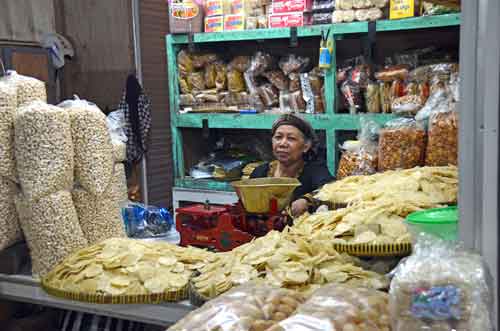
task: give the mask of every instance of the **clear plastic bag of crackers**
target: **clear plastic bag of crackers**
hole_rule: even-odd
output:
[[[393,331],[423,331],[432,330],[453,331],[458,330],[462,331],[471,330],[494,331],[493,318],[491,309],[493,300],[492,291],[492,280],[487,266],[480,255],[468,251],[459,243],[452,241],[446,241],[429,234],[417,233],[413,254],[401,263],[393,272],[394,276],[391,283],[389,305],[391,314]]]

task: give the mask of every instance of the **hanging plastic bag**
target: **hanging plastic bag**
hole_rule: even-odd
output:
[[[494,331],[492,309],[493,305],[492,286],[492,279],[486,264],[480,255],[466,251],[460,243],[445,241],[431,235],[422,233],[418,234],[413,254],[402,262],[393,272],[394,276],[391,283],[389,303],[392,321],[392,330],[397,331],[411,330],[416,331],[439,330],[447,331],[460,330],[471,330]]]
[[[167,209],[153,206],[148,206],[143,204],[130,202],[127,206],[122,208],[122,216],[124,221],[127,234],[130,238],[137,238],[139,239],[161,237],[166,236],[173,226],[173,221],[171,216]]]

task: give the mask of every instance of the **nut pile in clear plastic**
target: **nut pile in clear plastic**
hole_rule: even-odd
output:
[[[390,331],[390,318],[388,308],[388,295],[382,292],[370,289],[362,288],[354,288],[335,284],[331,284],[323,287],[315,292],[305,303],[299,306],[297,310],[292,316],[269,329],[269,331],[290,331],[301,330],[322,331],[326,330],[335,331]]]
[[[451,112],[443,112],[432,114],[429,119],[428,139],[425,164],[431,166],[436,166],[457,165],[458,151],[458,114],[453,111]]]
[[[413,127],[400,127],[398,128],[385,128],[380,131],[378,166],[379,171],[393,170],[398,169],[407,169],[423,165],[426,139],[425,130]]]
[[[15,161],[14,144],[14,115],[17,105],[17,99],[16,88],[5,79],[0,78],[0,172],[1,176],[9,179],[15,181],[17,176]]]
[[[78,222],[78,216],[72,201],[71,193],[68,191],[60,191],[33,201],[26,200],[21,194],[16,197],[16,206],[22,228],[29,248],[32,261],[32,268],[33,274],[43,277],[54,267],[71,253],[88,245]]]
[[[117,200],[109,193],[101,196],[96,196],[83,189],[74,188],[72,192],[72,196],[79,219],[79,223],[86,239],[88,240],[89,244],[94,244],[109,238],[122,237],[126,237],[124,226],[120,212],[120,207]]]
[[[73,185],[74,161],[74,155],[70,116],[68,112],[60,108],[52,106],[40,101],[35,101],[18,109],[15,116],[15,154],[17,162],[17,168],[21,186],[24,194],[29,201],[39,199],[49,194],[63,190],[70,190]]]
[[[16,210],[14,198],[17,193],[17,189],[15,183],[0,176],[0,250],[10,246],[22,239],[22,233],[19,225],[17,212]]]
[[[18,74],[15,72],[9,72],[6,79],[9,83],[16,87],[17,101],[17,106],[19,107],[32,102],[32,101],[36,101],[47,102],[47,93],[45,83],[35,78],[22,75]]]
[[[291,315],[304,300],[304,296],[294,291],[267,286],[261,282],[251,282],[236,288],[207,303],[200,308],[192,312],[168,329],[168,331],[189,331],[193,330],[208,331],[213,331],[217,330],[224,331],[265,331]]]
[[[83,100],[72,100],[66,101],[59,105],[69,113],[71,118],[71,131],[74,147],[75,173],[75,178],[76,182],[89,192],[95,195],[103,194],[111,181],[111,177],[113,173],[113,147],[107,126],[106,117],[96,106]]]

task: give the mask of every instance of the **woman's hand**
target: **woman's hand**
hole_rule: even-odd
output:
[[[292,216],[297,217],[305,213],[308,209],[308,203],[306,199],[305,199],[302,198],[295,201],[291,204],[291,208]]]

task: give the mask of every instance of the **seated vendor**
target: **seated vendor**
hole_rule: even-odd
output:
[[[276,177],[287,177],[296,178],[300,181],[301,185],[294,190],[291,206],[291,212],[292,216],[299,216],[307,211],[316,209],[320,204],[312,196],[312,192],[319,188],[323,185],[334,180],[325,164],[317,160],[316,150],[318,141],[312,126],[305,120],[293,114],[287,114],[282,116],[273,124],[272,131],[272,144],[273,154],[276,160],[262,165],[256,168],[249,178]]]

